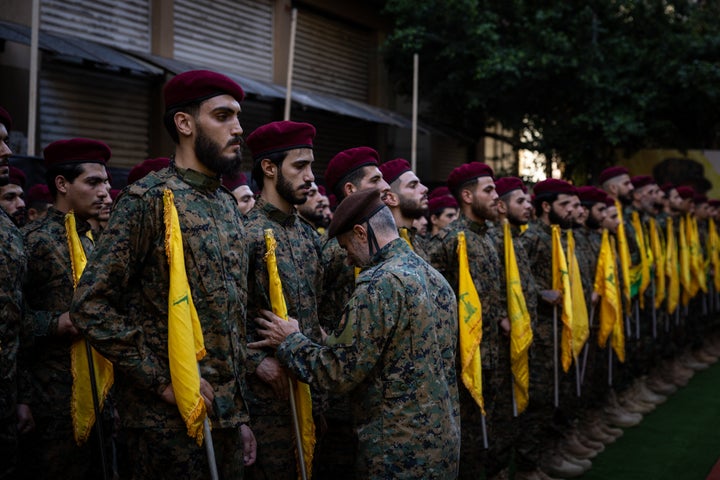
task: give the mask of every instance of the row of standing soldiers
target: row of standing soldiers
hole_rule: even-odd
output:
[[[491,168],[477,161],[459,166],[449,176],[446,190],[430,194],[403,158],[382,162],[373,148],[355,147],[336,154],[324,175],[325,188],[341,202],[372,189],[379,191],[403,242],[374,250],[369,239],[371,258],[358,258],[346,242],[317,231],[327,225],[325,214],[298,216],[314,185],[312,143],[316,130],[309,124],[277,121],[259,128],[245,140],[254,160],[253,177],[261,193],[247,214],[219,181],[239,168],[242,130],[237,118],[243,90],[231,80],[209,71],[181,73],[165,87],[166,125],[177,146],[173,159],[132,183],[119,195],[109,219],[102,217],[110,192],[106,164],[112,153],[104,143],[83,138],[54,142],[44,150],[49,190],[53,200],[46,216],[18,230],[4,214],[4,226],[2,372],[2,478],[96,478],[109,472],[132,478],[205,478],[209,461],[186,431],[188,422],[176,407],[168,348],[168,268],[164,238],[165,190],[172,190],[182,227],[186,275],[202,327],[207,357],[199,361],[201,395],[212,420],[220,478],[294,478],[297,474],[296,447],[287,381],[291,373],[310,382],[317,441],[312,469],[315,478],[502,478],[515,451],[516,478],[575,477],[591,467],[590,459],[708,364],[718,359],[710,315],[718,309],[714,270],[717,252],[716,205],[684,186],[658,186],[651,177],[631,177],[623,167],[611,167],[600,174],[600,187],[575,187],[559,179],[536,183],[532,198],[519,178],[495,178]],[[334,357],[313,363],[302,351],[286,352],[298,337],[289,336],[277,352],[261,343],[265,334],[253,320],[272,308],[265,230],[275,232],[277,262],[288,314],[315,346],[325,345]],[[80,369],[70,361],[74,343],[84,337],[113,367],[115,384],[107,397],[100,383],[101,422],[80,434],[72,388]],[[457,319],[457,304],[445,297],[446,288],[462,303],[466,292],[459,290],[464,269],[457,253],[462,232],[468,271],[482,311],[481,384],[473,387],[458,379],[467,367],[460,359],[457,328],[438,320]],[[573,367],[566,372],[561,338],[581,337],[583,314],[561,335],[569,291],[553,278],[558,275],[554,231],[568,265],[578,266],[588,337],[570,356]],[[518,367],[512,335],[525,327],[509,304],[507,246],[511,239],[532,339],[525,349],[525,367]],[[608,230],[621,315],[605,336],[600,311],[609,294],[598,285],[598,258]],[[402,286],[415,288],[419,271],[436,285],[435,295],[405,312],[406,295],[372,289],[377,278],[395,275]],[[439,330],[416,338],[397,331],[401,320]],[[77,236],[88,262],[81,277],[73,258],[71,233]],[[2,109],[3,161],[11,155],[5,143],[13,122]],[[407,260],[383,272],[387,247]],[[433,228],[423,237],[412,222],[427,215]],[[424,410],[409,421],[396,411]],[[429,368],[439,357],[450,360],[450,366]],[[679,297],[667,287],[660,298],[663,285],[680,285]]]

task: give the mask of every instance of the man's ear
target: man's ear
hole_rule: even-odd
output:
[[[55,185],[58,192],[61,193],[66,194],[68,191],[68,185],[69,183],[65,177],[61,175],[59,175],[55,177]]]
[[[271,178],[275,178],[277,174],[278,166],[269,159],[265,158],[261,160],[261,168],[265,177]]]
[[[364,242],[367,241],[367,232],[364,226],[362,225],[354,225],[353,230],[354,233],[358,238]]]
[[[178,133],[181,137],[182,136],[188,137],[192,135],[195,129],[195,118],[191,114],[184,112],[176,112],[173,119]]]
[[[550,203],[546,201],[543,201],[541,205],[542,209],[543,212],[547,214],[551,211],[552,208]]]
[[[473,200],[473,194],[469,189],[465,188],[462,188],[460,194],[460,200],[465,204],[471,205]]]
[[[391,191],[388,191],[383,199],[383,202],[389,207],[397,207],[399,204],[399,198],[397,194]]]

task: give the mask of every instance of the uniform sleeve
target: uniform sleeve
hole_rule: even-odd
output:
[[[114,210],[108,227],[101,237],[88,263],[74,295],[71,311],[71,320],[86,337],[97,351],[113,363],[114,367],[137,383],[140,387],[153,390],[159,394],[170,382],[169,366],[166,361],[150,348],[151,342],[147,341],[148,336],[153,334],[153,324],[164,322],[163,318],[141,320],[130,313],[133,308],[129,303],[127,293],[139,281],[142,267],[146,261],[153,261],[152,254],[157,242],[162,241],[163,229],[157,224],[162,222],[162,206],[153,208],[152,201],[130,194],[122,196]]]
[[[343,317],[344,326],[339,334],[328,337],[325,345],[318,345],[300,333],[292,334],[282,343],[277,352],[278,359],[303,381],[320,389],[341,393],[350,391],[363,382],[376,365],[396,325],[397,312],[392,309],[402,304],[402,299],[395,298],[402,289],[400,285],[392,285],[389,281],[372,282],[359,283],[355,293],[348,303]]]

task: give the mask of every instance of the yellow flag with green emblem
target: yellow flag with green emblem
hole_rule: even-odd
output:
[[[716,292],[720,291],[720,239],[714,219],[710,218],[708,229],[709,229],[708,242],[709,256],[713,274],[714,287]]]
[[[482,370],[480,346],[482,338],[482,308],[479,296],[470,273],[465,233],[460,231],[457,237],[457,250],[459,267],[458,300],[459,326],[459,340],[461,364],[461,379],[473,398],[480,407],[483,415],[485,414],[482,386]]]
[[[615,204],[618,214],[618,218],[619,222],[617,230],[617,246],[619,261],[620,271],[622,279],[622,286],[621,290],[625,299],[625,310],[628,315],[630,311],[631,297],[631,285],[632,281],[630,269],[631,265],[630,253],[624,223],[622,205],[618,200],[615,200]]]
[[[575,251],[575,243],[572,230],[567,230],[567,258],[570,286],[572,294],[572,307],[573,311],[571,320],[572,350],[573,357],[576,362],[589,336],[589,325],[588,314],[579,266]]]
[[[310,389],[308,384],[292,379],[292,394],[294,399],[303,452],[303,460],[308,479],[312,476],[312,466],[316,441],[314,420],[312,414],[312,402]],[[287,307],[282,288],[282,283],[279,273],[275,251],[277,246],[272,229],[265,229],[264,234],[266,249],[265,259],[268,271],[269,281],[269,293],[272,310],[279,317],[287,321],[288,317]],[[300,465],[297,470],[300,471]]]
[[[654,218],[649,218],[649,228],[650,244],[655,265],[655,293],[654,304],[656,309],[660,308],[666,296],[666,254],[661,243],[658,228]]]
[[[165,240],[165,248],[169,266],[168,323],[168,354],[172,385],[178,409],[186,425],[188,435],[196,440],[198,445],[202,444],[204,435],[203,423],[207,415],[207,409],[200,391],[200,375],[197,362],[206,355],[202,330],[197,312],[194,305],[185,267],[182,237],[177,210],[174,204],[174,196],[172,190],[165,190],[163,198],[164,206]]]
[[[528,354],[533,337],[530,315],[527,308],[518,267],[509,223],[506,221],[503,226],[504,240],[504,250],[508,312],[511,326],[510,337],[510,347],[511,369],[514,380],[513,384],[518,415],[525,410],[529,402],[529,377]]]
[[[666,257],[665,268],[667,280],[667,294],[666,311],[670,314],[674,313],[680,302],[680,289],[679,256],[677,238],[674,230],[673,217],[667,218],[666,233]]]
[[[647,255],[649,239],[645,238],[643,227],[640,219],[639,212],[633,211],[631,215],[631,222],[635,231],[636,240],[638,245],[640,260],[640,281],[638,289],[638,296],[640,308],[644,308],[644,294],[651,282],[651,269],[650,260]]]
[[[705,260],[703,256],[703,252],[700,241],[697,218],[693,216],[688,218],[688,225],[690,225],[688,240],[690,244],[691,260],[691,270],[697,289],[707,293],[706,268]]]
[[[566,373],[569,369],[573,359],[572,322],[573,311],[572,302],[572,292],[570,284],[569,273],[566,258],[562,246],[560,234],[560,227],[557,225],[551,225],[552,239],[552,288],[562,292],[562,311],[561,315],[562,327],[560,350],[563,369]]]
[[[599,312],[598,316],[599,322],[598,345],[604,349],[608,340],[615,330],[615,325],[623,323],[621,296],[618,281],[616,257],[610,241],[608,231],[603,229],[600,251],[599,251],[594,282],[594,289],[600,297]]]
[[[682,287],[682,303],[684,306],[688,305],[690,299],[695,295],[696,291],[693,293],[693,286],[691,270],[691,259],[688,242],[688,232],[687,221],[684,217],[680,217],[679,224],[678,237],[679,265],[680,283]]]
[[[71,397],[71,415],[73,426],[74,439],[79,446],[87,441],[93,425],[96,421],[87,350],[85,338],[74,341],[71,347],[71,370],[73,378]],[[76,287],[87,263],[86,256],[77,232],[74,213],[70,211],[65,217],[65,226],[72,269],[73,287]],[[114,380],[113,364],[91,348],[94,373],[99,405],[102,411],[105,400]]]

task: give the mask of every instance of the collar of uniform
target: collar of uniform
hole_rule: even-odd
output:
[[[270,219],[284,226],[288,227],[294,225],[297,217],[295,213],[288,214],[280,210],[261,196],[257,200],[255,207],[262,210]]]
[[[217,190],[221,186],[221,181],[219,177],[211,177],[191,169],[184,169],[177,166],[174,161],[171,161],[171,168],[174,168],[179,178],[189,185],[199,190],[210,192]]]
[[[51,220],[60,224],[64,227],[65,223],[65,219],[66,213],[63,212],[57,209],[53,206],[50,206],[47,211],[47,215]],[[76,216],[75,218],[76,224],[76,229],[79,235],[83,235],[87,233],[91,228],[90,224],[86,221]]]
[[[397,253],[404,251],[408,251],[410,248],[406,241],[399,237],[389,242],[389,243],[384,246],[377,252],[373,256],[371,260],[371,264],[375,265],[379,264],[388,259]]]
[[[478,222],[471,220],[462,214],[461,217],[464,221],[470,231],[479,235],[485,235],[488,230],[488,222],[484,220]]]

